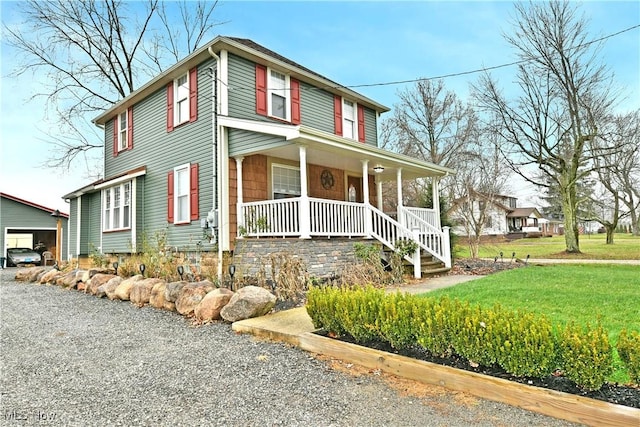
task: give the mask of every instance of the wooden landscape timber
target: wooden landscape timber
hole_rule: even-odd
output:
[[[619,405],[571,394],[523,384],[472,372],[435,364],[325,337],[311,332],[299,335],[298,346],[306,351],[330,356],[372,369],[378,369],[391,374],[425,383],[471,394],[481,398],[504,403],[560,419],[592,426],[638,427],[640,423],[640,409]]]

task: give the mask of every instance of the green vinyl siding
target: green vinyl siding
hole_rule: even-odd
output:
[[[255,75],[255,63],[240,57],[233,54],[228,54],[228,113],[230,117],[247,119],[265,121],[270,121],[267,117],[260,115],[256,113],[256,94],[255,90],[256,86]]]
[[[234,157],[232,156],[244,155],[285,145],[290,144],[284,137],[265,134],[235,129],[229,129],[228,133],[229,149],[229,156]]]
[[[378,147],[377,122],[376,111],[372,110],[365,107],[364,109],[365,127],[365,143],[374,146]]]
[[[301,83],[301,114],[302,124],[323,131],[333,134],[335,129],[334,122],[334,95],[326,91],[318,89],[306,83]]]
[[[68,234],[69,238],[69,248],[68,252],[74,257],[78,256],[77,250],[78,234],[78,230],[77,225],[78,223],[77,208],[80,198],[75,198],[70,200],[70,206],[69,204],[70,213],[70,217],[68,222],[69,232]],[[81,228],[84,230],[84,227]]]
[[[188,225],[176,226],[167,222],[167,175],[177,166],[197,163],[199,167],[199,213],[201,218],[206,218],[207,212],[213,207],[213,144],[212,121],[212,78],[208,68],[215,65],[215,61],[211,59],[198,65],[198,113],[196,121],[182,124],[174,128],[172,132],[166,132],[166,87],[157,91],[133,107],[133,149],[121,152],[115,157],[110,149],[113,137],[113,121],[108,122],[105,128],[106,147],[105,174],[107,179],[143,166],[147,169],[144,179],[139,179],[137,187],[137,239],[139,250],[143,239],[153,238],[158,232],[166,233],[167,244],[174,247],[192,247],[203,235],[199,219],[193,221]],[[131,236],[129,232],[103,233],[103,253],[128,252],[131,244]]]

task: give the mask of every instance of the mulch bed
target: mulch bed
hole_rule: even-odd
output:
[[[521,383],[582,396],[612,403],[636,408],[640,408],[640,388],[607,383],[598,391],[586,391],[578,387],[574,382],[559,374],[540,379],[521,377],[516,377],[506,372],[501,368],[496,366],[490,367],[482,366],[472,367],[468,361],[455,355],[447,358],[434,357],[423,349],[417,347],[401,351],[392,348],[387,342],[369,342],[367,343],[356,343],[359,345],[434,363],[475,372]],[[487,275],[501,271],[524,267],[528,264],[521,260],[499,257],[495,260],[465,259],[456,260],[449,273],[459,275]],[[355,343],[348,337],[339,337],[342,341]]]

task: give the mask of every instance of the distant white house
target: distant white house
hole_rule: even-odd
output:
[[[517,207],[517,198],[505,195],[497,195],[490,197],[480,193],[475,193],[470,197],[465,197],[454,200],[449,211],[449,216],[454,222],[453,233],[457,235],[468,235],[466,224],[467,219],[472,214],[474,218],[479,218],[481,212],[485,210],[485,220],[481,235],[486,236],[512,235],[519,234],[521,238],[530,235],[541,235],[547,230],[551,230],[551,227],[546,227],[542,224],[549,224],[537,208],[533,207]]]

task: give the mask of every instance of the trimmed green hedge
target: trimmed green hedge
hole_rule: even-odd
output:
[[[612,369],[613,354],[606,332],[601,326],[583,328],[571,324],[562,329],[553,326],[547,317],[527,312],[509,310],[497,305],[489,309],[445,297],[439,299],[415,296],[402,293],[388,294],[382,290],[371,287],[354,289],[330,287],[314,287],[309,290],[307,297],[307,310],[315,326],[337,336],[349,335],[358,342],[382,340],[389,343],[393,348],[402,349],[417,345],[437,356],[459,355],[474,363],[486,366],[498,365],[510,374],[522,377],[544,378],[559,370],[581,387],[588,390],[599,390]],[[635,364],[636,370],[640,362],[637,357],[630,362],[628,354],[637,355],[640,347],[640,336],[636,334],[628,338],[621,335],[617,350],[628,366]]]

